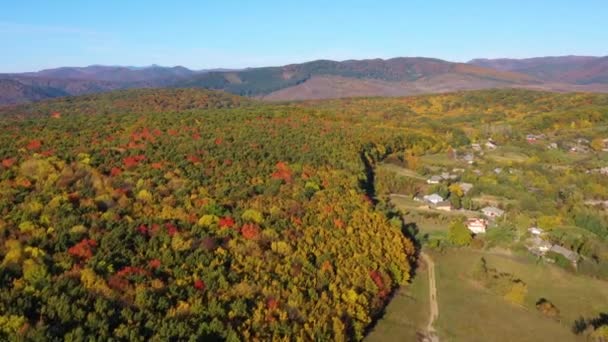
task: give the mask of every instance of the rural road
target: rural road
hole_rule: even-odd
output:
[[[434,264],[432,260],[428,255],[421,251],[421,256],[424,260],[428,267],[429,287],[429,293],[430,315],[428,324],[426,329],[427,331],[427,336],[426,341],[433,342],[439,342],[439,338],[433,326],[434,321],[437,319],[439,312],[438,310],[437,293]]]

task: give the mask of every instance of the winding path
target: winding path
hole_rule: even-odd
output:
[[[423,258],[428,267],[429,287],[429,293],[430,315],[428,324],[426,329],[427,335],[427,341],[432,342],[439,342],[439,338],[433,326],[433,324],[438,317],[439,313],[438,309],[437,294],[436,282],[435,275],[435,268],[434,263],[428,255],[423,252],[419,255]]]

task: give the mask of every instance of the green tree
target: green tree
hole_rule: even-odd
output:
[[[470,244],[472,240],[472,237],[470,232],[462,221],[457,221],[452,224],[449,229],[448,234],[448,239],[453,245],[458,246],[466,246]]]

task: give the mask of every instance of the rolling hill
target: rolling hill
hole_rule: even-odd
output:
[[[558,82],[562,83],[586,85],[597,83],[602,84],[608,84],[608,57],[572,56],[561,56],[559,57],[544,57],[524,59],[475,59],[470,61],[469,64],[490,68],[498,70],[515,72],[525,74],[547,82]]]
[[[525,88],[561,92],[608,92],[608,57],[588,57],[566,56],[562,57],[545,57],[521,60],[511,59],[478,59],[465,63],[454,63],[439,59],[418,57],[408,58],[353,60],[342,61],[320,60],[300,64],[232,70],[220,69],[195,71],[180,66],[174,67],[149,66],[140,68],[136,67],[108,66],[67,67],[17,74],[0,74],[0,78],[20,83],[22,88],[33,87],[42,95],[19,96],[19,92],[7,91],[0,99],[0,105],[30,102],[51,97],[97,93],[121,89],[142,88],[201,88],[224,91],[233,94],[275,101],[364,96],[394,96],[494,88]],[[33,88],[28,94],[34,94]]]
[[[60,90],[52,88],[40,87],[33,85],[24,84],[15,80],[7,79],[0,79],[0,104],[12,105],[21,103],[34,102],[51,98],[68,95],[67,93]]]
[[[402,95],[425,92],[438,88],[449,90],[476,89],[491,87],[532,84],[538,83],[531,77],[524,75],[429,58],[393,58],[395,59],[350,60],[342,62],[322,60],[279,67],[258,68],[226,73],[209,73],[196,76],[182,83],[173,86],[201,87],[221,90],[247,96],[258,96],[265,99],[282,100],[379,95]]]

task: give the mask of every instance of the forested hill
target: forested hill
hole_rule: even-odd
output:
[[[252,103],[250,99],[222,92],[199,89],[132,89],[103,93],[49,100],[40,103],[26,104],[0,108],[0,115],[43,116],[48,116],[54,113],[65,114],[103,114],[175,112],[216,108],[233,108]]]
[[[403,150],[413,143],[436,146],[432,138],[406,132],[391,134],[353,126],[328,114],[291,106],[257,105],[231,108],[223,102],[226,94],[192,91],[192,98],[179,97],[179,103],[212,103],[207,110],[185,105],[185,112],[174,112],[175,107],[158,108],[157,95],[136,91],[54,101],[29,107],[32,113],[50,112],[33,120],[25,116],[0,117],[0,290],[0,339],[53,340],[98,339],[151,340],[264,340],[298,338],[305,340],[361,340],[371,321],[380,313],[393,290],[408,281],[414,256],[414,243],[403,235],[401,220],[385,206],[375,206],[361,185],[367,182],[362,156],[372,163],[390,151]],[[231,106],[242,100],[231,95]]]

